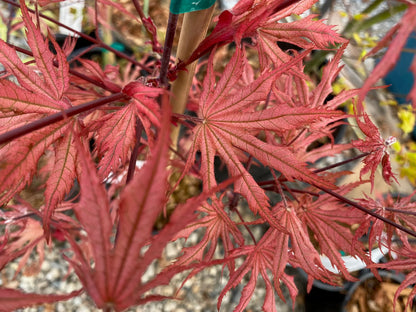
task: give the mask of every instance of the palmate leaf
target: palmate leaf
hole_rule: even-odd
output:
[[[207,76],[204,81],[200,107],[198,114],[199,121],[194,128],[193,142],[187,163],[188,170],[197,151],[201,151],[201,169],[204,178],[204,189],[208,190],[216,185],[214,170],[214,156],[219,155],[224,161],[231,176],[242,176],[235,183],[235,191],[242,194],[247,199],[252,210],[262,216],[276,228],[282,228],[270,214],[268,200],[264,192],[253,179],[239,159],[240,152],[244,151],[256,158],[266,166],[278,170],[286,178],[291,181],[295,179],[312,184],[333,187],[330,183],[308,170],[306,164],[296,159],[295,155],[285,146],[277,146],[262,141],[256,137],[257,133],[262,130],[274,131],[279,132],[290,129],[297,129],[323,116],[330,117],[340,116],[340,112],[329,111],[324,109],[293,108],[286,105],[275,107],[261,111],[256,111],[260,102],[266,100],[267,94],[275,80],[302,59],[305,54],[299,54],[290,61],[271,72],[266,71],[262,75],[239,92],[232,92],[234,84],[241,78],[244,59],[243,51],[237,49],[219,81],[214,83],[212,65],[212,55],[209,62]]]
[[[162,123],[163,126],[158,138],[158,143],[153,151],[152,156],[146,163],[140,171],[127,186],[121,196],[119,212],[120,218],[116,242],[114,248],[114,258],[111,278],[113,282],[112,291],[120,305],[124,301],[135,300],[134,296],[130,296],[137,288],[138,282],[146,269],[137,259],[141,257],[141,250],[146,243],[151,239],[154,224],[156,219],[163,209],[166,199],[168,170],[167,169],[168,161],[169,133],[170,127],[169,116],[170,118],[169,109],[166,102],[163,108],[164,112]]]
[[[63,121],[50,126],[25,136],[5,145],[0,148],[0,169],[1,167],[0,176],[1,181],[0,192],[0,203],[5,204],[18,192],[24,188],[26,184],[30,182],[37,169],[37,165],[38,161],[48,147],[67,133],[70,125],[67,121]]]
[[[22,87],[35,93],[44,95],[55,100],[60,100],[64,92],[68,87],[69,82],[68,71],[69,67],[65,55],[57,45],[56,42],[52,41],[56,49],[56,56],[51,52],[48,45],[40,31],[31,20],[24,1],[21,6],[23,20],[27,28],[26,34],[28,43],[32,51],[36,64],[36,69],[40,71],[41,75],[36,72],[35,68],[31,68],[21,62],[15,51],[0,39],[0,63],[11,73],[15,76]],[[56,64],[53,63],[56,59]]]
[[[222,300],[226,293],[232,288],[236,287],[246,275],[250,274],[250,278],[243,289],[239,303],[234,310],[235,312],[240,311],[244,311],[250,300],[254,292],[259,274],[261,275],[266,285],[266,297],[263,306],[263,311],[270,311],[277,312],[274,294],[274,290],[272,284],[269,279],[267,271],[272,269],[273,257],[273,249],[268,246],[259,245],[255,246],[245,246],[240,249],[233,250],[232,256],[247,256],[244,263],[231,275],[229,281],[219,296],[217,307],[219,311]],[[293,282],[292,286],[296,287]]]
[[[151,286],[141,283],[141,278],[150,263],[156,258],[160,256],[164,247],[180,229],[197,216],[191,212],[197,204],[195,201],[184,207],[178,209],[178,216],[171,216],[176,220],[174,225],[168,226],[155,238],[152,233],[154,224],[166,201],[168,169],[169,129],[170,131],[169,108],[166,101],[163,120],[157,143],[146,163],[122,192],[118,211],[119,217],[117,228],[117,235],[113,236],[113,225],[110,215],[110,204],[104,187],[97,175],[94,164],[79,142],[78,146],[82,172],[80,176],[81,196],[81,201],[75,208],[76,214],[87,234],[93,253],[94,265],[93,269],[88,258],[74,241],[71,242],[76,255],[75,259],[70,260],[86,289],[98,307],[103,308],[112,306],[116,311],[121,311],[132,305],[145,301],[142,294]],[[176,267],[173,271],[152,281],[153,287],[170,282],[165,276],[172,276],[180,269]],[[148,297],[148,300],[163,300],[163,296]],[[143,255],[143,248],[149,243],[150,247]],[[198,204],[203,200],[198,199]]]
[[[277,230],[273,228],[270,228],[256,245],[247,245],[233,250],[230,254],[233,257],[245,257],[244,263],[236,270],[231,272],[229,280],[219,296],[217,307],[219,311],[224,296],[230,290],[240,284],[246,275],[250,274],[250,279],[246,284],[242,292],[240,301],[234,311],[244,311],[252,296],[256,286],[258,276],[261,275],[266,285],[266,293],[263,308],[264,311],[276,311],[276,306],[274,292],[275,289],[282,300],[284,300],[284,296],[280,286],[282,281],[288,288],[289,292],[294,304],[298,291],[293,278],[285,273],[285,269],[289,260],[288,246],[289,240],[289,235]],[[268,273],[272,271],[273,279],[273,287]]]
[[[414,231],[416,228],[416,217],[414,213],[416,207],[416,203],[411,201],[415,193],[414,192],[408,196],[394,200],[393,199],[390,194],[383,199],[374,199],[367,197],[359,200],[358,203],[364,206],[381,216]],[[377,243],[384,245],[394,250],[393,239],[395,238],[399,238],[405,246],[410,246],[408,235],[395,227],[381,220],[367,214],[364,218],[356,232],[356,236],[358,239],[362,236],[368,234],[368,243],[371,246]],[[400,254],[401,250],[396,252]]]
[[[289,234],[290,242],[289,263],[295,267],[301,267],[308,275],[308,290],[310,290],[314,279],[317,279],[329,284],[333,284],[334,275],[325,269],[324,268],[321,262],[319,253],[314,247],[311,241],[305,224],[301,221],[294,208],[290,203],[285,207],[281,202],[273,208],[274,214],[281,222]],[[281,247],[285,248],[286,246]]]
[[[304,49],[326,49],[330,46],[339,43],[346,43],[347,41],[334,31],[331,26],[327,26],[321,21],[317,21],[313,20],[314,16],[310,15],[300,20],[288,23],[277,22],[283,17],[279,15],[261,24],[257,31],[256,39],[258,40],[259,59],[261,68],[266,68],[270,61],[275,64],[280,64],[289,60],[290,56],[276,45],[277,41],[289,43]]]
[[[100,158],[98,166],[101,178],[105,179],[111,172],[116,173],[120,167],[126,164],[130,152],[135,141],[135,124],[137,112],[135,105],[129,104],[113,113],[107,114],[95,122],[93,126],[89,129],[95,130],[96,149]]]
[[[49,238],[49,222],[54,210],[58,204],[70,190],[76,176],[75,166],[76,158],[76,152],[72,145],[73,132],[76,124],[71,118],[57,123],[19,138],[5,145],[0,148],[1,161],[0,178],[1,183],[0,190],[0,203],[5,204],[17,193],[21,191],[26,185],[30,183],[37,169],[39,159],[44,155],[47,150],[52,148],[54,156],[52,157],[53,163],[47,163],[50,168],[50,174],[46,182],[45,197],[45,205],[43,209],[44,226],[46,238]],[[12,120],[21,118],[11,118]]]
[[[313,237],[319,245],[319,250],[320,254],[327,256],[331,262],[332,266],[342,273],[343,277],[349,280],[356,280],[348,271],[341,256],[340,250],[352,256],[357,257],[370,264],[368,256],[364,251],[364,246],[358,242],[351,244],[354,240],[354,235],[350,229],[351,226],[362,221],[364,215],[361,211],[347,206],[328,194],[323,194],[317,200],[313,201],[310,195],[303,195],[296,204],[296,212],[299,218],[307,227],[310,233],[313,233]],[[341,193],[346,194],[361,183],[343,186]]]
[[[46,242],[41,222],[30,215],[40,216],[40,212],[29,205],[28,203],[22,202],[22,203],[8,207],[9,209],[0,211],[1,225],[4,232],[0,239],[2,242],[0,249],[0,269],[3,269],[6,264],[18,259],[18,265],[15,273],[15,277],[24,269],[23,274],[28,275],[37,274],[40,270],[41,265],[44,259],[44,253]],[[63,300],[67,300],[80,294],[82,290],[75,291],[69,294],[51,295],[31,293],[26,293],[18,289],[0,288],[0,311],[14,311],[20,308],[41,304],[54,302]],[[36,261],[32,256],[36,249]],[[32,259],[30,266],[27,266],[29,259]],[[67,224],[73,225],[70,220]]]
[[[154,130],[160,128],[161,112],[160,107],[156,99],[165,92],[163,89],[147,86],[143,82],[134,81],[129,83],[123,88],[123,92],[132,98],[132,103],[137,111],[137,118],[139,118],[145,130],[149,146],[152,148],[154,144]],[[156,129],[152,129],[153,126]]]
[[[334,43],[345,43],[346,41],[331,28],[320,21],[313,21],[312,17],[304,19],[291,23],[278,23],[278,21],[293,14],[301,14],[310,8],[318,0],[300,0],[296,1],[290,0],[281,1],[267,0],[262,1],[254,0],[242,0],[237,3],[231,11],[225,11],[219,16],[218,23],[214,29],[208,37],[204,39],[188,60],[183,65],[189,64],[211,50],[217,45],[223,45],[234,41],[238,43],[244,38],[251,37],[255,39],[258,43],[255,47],[258,51],[260,64],[262,69],[266,69],[266,60],[272,60],[280,63],[289,59],[289,55],[282,51],[275,42],[282,41],[292,43],[306,49],[310,48],[314,49],[325,48]]]
[[[363,159],[364,167],[361,169],[360,176],[361,177],[370,171],[371,190],[373,190],[375,173],[379,164],[382,164],[382,176],[386,183],[390,184],[394,181],[398,182],[394,175],[391,168],[389,152],[388,153],[389,146],[395,142],[397,138],[390,137],[385,140],[382,137],[376,125],[371,120],[369,116],[363,111],[362,116],[363,122],[359,116],[357,116],[356,121],[360,130],[368,137],[364,140],[356,140],[352,142],[353,147],[370,154]]]
[[[206,262],[212,260],[220,239],[221,239],[224,250],[225,258],[227,258],[236,245],[242,246],[244,242],[244,238],[237,226],[231,219],[224,209],[224,203],[214,197],[211,204],[205,203],[198,208],[198,211],[204,215],[203,217],[190,224],[183,230],[176,234],[176,238],[184,237],[186,238],[197,229],[202,228],[207,228],[204,237],[194,246],[188,247],[183,249],[183,254],[175,263],[175,265],[186,265],[191,263],[194,261]]]
[[[311,86],[307,84],[307,80],[303,79],[297,74],[287,77],[285,82],[272,87],[272,100],[269,101],[269,106],[284,107],[288,105],[295,107],[301,112],[306,108],[324,108],[329,111],[337,110],[340,105],[349,100],[358,94],[359,90],[352,90],[344,91],[338,94],[329,101],[326,101],[333,91],[332,85],[342,67],[338,66],[346,46],[344,45],[337,50],[333,58],[323,69],[323,73],[319,84]],[[341,145],[335,144],[333,134],[338,127],[341,127],[347,123],[339,119],[349,117],[341,114],[336,119],[333,117],[327,118],[324,112],[322,118],[309,122],[307,127],[296,130],[281,132],[281,143],[290,146],[291,150],[297,155],[298,159],[312,164],[321,158],[337,154],[352,147],[349,143]],[[326,140],[330,139],[332,144],[326,144],[318,148],[312,146],[323,139]],[[273,136],[269,136],[268,142],[272,143],[276,141]]]
[[[168,297],[155,295],[144,295],[147,291],[157,286],[168,284],[173,276],[180,272],[194,268],[195,264],[187,266],[171,266],[147,283],[142,283],[141,279],[150,264],[161,255],[166,244],[171,241],[178,232],[198,217],[193,211],[207,198],[208,194],[203,194],[176,208],[171,217],[171,222],[162,229],[159,234],[154,235],[153,230],[156,219],[163,209],[166,201],[169,153],[170,110],[166,99],[163,106],[164,116],[161,122],[161,131],[150,157],[122,192],[118,210],[119,218],[118,224],[113,224],[110,214],[110,203],[103,184],[97,175],[95,167],[91,159],[80,142],[76,140],[81,166],[80,182],[81,190],[81,201],[75,207],[76,214],[87,234],[92,253],[92,259],[73,239],[69,237],[75,257],[69,260],[83,284],[85,289],[93,299],[97,306],[101,308],[111,307],[117,311],[122,311],[133,305],[143,304],[148,301],[165,299]],[[117,228],[117,234],[114,234],[113,228]],[[95,264],[92,268],[91,261]]]
[[[26,264],[32,251],[36,248],[39,253],[39,259],[38,266],[40,266],[44,256],[44,246],[46,242],[44,238],[42,226],[39,221],[29,218],[21,218],[22,214],[22,211],[29,211],[28,207],[23,205],[21,206],[14,206],[10,211],[0,213],[2,219],[1,223],[5,233],[1,238],[2,242],[4,244],[0,250],[0,270],[4,268],[5,265],[16,258],[21,257],[15,275],[16,276]]]
[[[163,93],[163,89],[149,87],[140,82],[129,82],[123,89],[123,93],[132,98],[130,102],[121,107],[116,107],[115,111],[104,115],[92,122],[89,126],[90,131],[94,132],[94,136],[97,154],[99,158],[99,162],[98,166],[100,175],[104,180],[111,172],[115,173],[127,163],[130,152],[134,145],[136,138],[136,122],[139,121],[145,130],[148,144],[150,148],[154,148],[154,141],[155,131],[160,127],[161,111],[156,99]]]
[[[21,5],[24,22],[27,28],[27,40],[34,58],[35,66],[25,64],[20,60],[15,51],[4,42],[0,40],[0,61],[9,73],[13,74],[18,81],[19,86],[5,79],[0,80],[0,130],[6,132],[33,121],[71,107],[70,101],[64,95],[69,85],[69,67],[64,53],[52,38],[51,39],[57,54],[50,52],[48,40],[44,39],[39,29],[33,22],[23,1]],[[76,150],[72,146],[73,133],[76,123],[73,119],[65,119],[65,120],[28,134],[0,147],[1,162],[0,171],[0,178],[2,182],[0,189],[0,203],[5,204],[18,192],[31,182],[33,176],[37,169],[39,159],[48,149],[52,149],[54,153],[54,164],[47,162],[51,170],[49,177],[46,183],[44,216],[44,226],[47,238],[49,234],[49,222],[55,208],[71,188],[75,177]]]

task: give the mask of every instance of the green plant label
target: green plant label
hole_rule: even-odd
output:
[[[215,1],[216,0],[171,0],[170,7],[170,9],[171,13],[176,14],[180,14],[195,11],[206,9],[214,5]]]

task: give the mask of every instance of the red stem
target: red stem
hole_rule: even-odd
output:
[[[134,174],[136,167],[136,163],[139,152],[140,142],[141,137],[143,129],[143,125],[139,118],[136,117],[136,127],[135,131],[136,135],[136,141],[130,157],[129,165],[127,174],[126,183],[127,184],[131,181],[134,176]]]
[[[326,167],[314,170],[313,173],[318,173],[331,169],[341,166],[348,163],[359,159],[365,157],[369,155],[370,153],[367,152],[346,160],[327,166]],[[275,184],[275,180],[269,180],[265,181],[262,181],[258,182],[258,185],[261,186],[273,185]]]
[[[241,214],[235,204],[235,207],[231,207],[230,205],[231,210],[235,212],[248,232],[255,246],[256,244],[257,246],[257,242],[254,236],[254,235],[244,220]],[[236,193],[234,193],[234,196],[237,195],[238,197],[238,194]],[[233,201],[235,200],[235,196],[234,198],[233,196]]]
[[[416,212],[414,212],[403,210],[391,208],[385,207],[384,209],[391,212],[397,213],[401,213],[403,214],[416,216]]]
[[[336,167],[341,166],[348,163],[361,158],[368,156],[370,153],[371,152],[367,152],[365,153],[364,153],[354,157],[340,162],[327,166],[323,168],[314,170],[313,172],[316,173],[322,172]]]
[[[166,36],[163,51],[162,61],[161,65],[160,74],[160,82],[162,86],[166,88],[168,85],[168,81],[167,77],[169,66],[171,53],[178,19],[178,14],[169,13],[169,17],[168,24],[166,32]]]
[[[146,17],[143,11],[139,2],[137,1],[139,0],[132,0],[133,3],[138,14],[139,14],[140,18],[142,21],[143,25],[145,25],[145,23],[143,21]],[[147,32],[149,32],[150,33],[148,29],[146,27]]]
[[[368,209],[353,201],[346,198],[339,194],[338,194],[331,190],[324,187],[316,186],[317,185],[314,186],[318,188],[325,192],[341,201],[362,211],[388,224],[412,236],[416,237],[416,232],[413,231],[401,225],[396,223],[391,220],[384,217],[378,214],[373,211]]]
[[[0,144],[3,144],[39,129],[43,128],[52,124],[73,116],[114,101],[125,99],[127,98],[125,94],[120,92],[112,95],[88,102],[48,116],[37,120],[33,122],[23,126],[19,127],[7,132],[0,135]]]

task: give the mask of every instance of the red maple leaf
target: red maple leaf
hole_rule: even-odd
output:
[[[342,251],[354,257],[357,257],[369,264],[370,260],[365,252],[364,246],[358,243],[352,244],[351,242],[355,241],[353,232],[351,230],[351,226],[362,221],[364,214],[360,211],[351,207],[348,207],[337,199],[328,194],[324,194],[314,201],[310,195],[305,195],[298,199],[299,201],[294,203],[298,217],[306,226],[309,233],[313,233],[310,237],[318,243],[318,247],[320,254],[326,256],[330,261],[333,267],[339,272],[341,272],[343,277],[349,280],[355,280],[355,278],[349,273],[341,256]],[[346,194],[351,191],[354,187],[359,185],[360,183],[349,185],[342,186],[341,194]],[[299,263],[303,268],[305,263]]]
[[[279,133],[300,128],[304,125],[322,118],[335,118],[340,116],[343,112],[327,110],[322,108],[291,107],[284,104],[269,107],[263,110],[258,110],[259,103],[266,100],[268,92],[277,78],[302,59],[305,54],[300,54],[274,71],[266,71],[255,80],[247,85],[239,92],[235,92],[234,87],[243,75],[244,61],[244,51],[237,49],[231,60],[226,67],[222,77],[216,83],[212,67],[212,55],[209,62],[207,75],[204,81],[200,107],[193,132],[193,142],[188,158],[186,171],[188,171],[197,151],[201,151],[201,170],[203,174],[204,188],[208,190],[216,185],[214,173],[214,156],[218,155],[224,161],[231,176],[242,176],[235,183],[235,191],[242,194],[248,201],[253,212],[258,213],[274,226],[281,229],[281,227],[270,214],[267,196],[244,167],[241,158],[244,152],[250,154],[265,165],[282,173],[284,177],[291,181],[295,179],[318,185],[325,185],[332,189],[332,185],[310,171],[305,163],[299,161],[287,146],[272,144],[260,140],[255,136],[261,131],[265,130]]]
[[[0,128],[4,131],[9,131],[43,117],[71,107],[70,103],[64,95],[69,85],[69,67],[64,53],[51,36],[51,41],[55,47],[56,55],[50,51],[48,41],[44,39],[38,27],[34,24],[23,1],[21,7],[24,22],[27,28],[27,40],[34,58],[35,66],[29,66],[21,61],[13,48],[9,47],[6,43],[0,40],[0,61],[8,71],[16,77],[19,86],[9,81],[1,80],[0,98],[2,115]],[[46,206],[44,211],[45,229],[48,233],[49,220],[58,202],[62,200],[71,187],[75,178],[75,171],[76,153],[72,145],[72,132],[76,126],[75,120],[69,118],[29,134],[4,145],[0,148],[1,162],[1,174],[3,178],[0,188],[1,195],[0,200],[2,204],[6,203],[30,181],[37,168],[38,161],[48,148],[53,148],[55,160],[49,177],[46,183],[45,195],[46,199]]]
[[[231,12],[225,11],[219,16],[217,25],[208,37],[204,39],[188,60],[179,66],[181,68],[185,65],[191,63],[203,55],[212,50],[214,46],[227,44],[233,41],[240,43],[243,38],[251,37],[257,43],[255,47],[258,51],[260,64],[262,69],[266,68],[270,60],[275,64],[279,64],[287,61],[291,58],[287,53],[282,51],[275,42],[279,41],[294,44],[301,48],[308,49],[326,49],[330,44],[343,43],[347,41],[334,31],[331,27],[324,24],[320,21],[313,20],[313,16],[298,21],[287,23],[278,21],[292,14],[301,14],[312,6],[317,0],[302,0],[298,1],[290,0],[280,1],[266,0],[262,1],[252,0],[244,0],[237,3],[234,7]]]
[[[81,200],[75,207],[75,211],[80,223],[86,231],[90,249],[83,249],[71,236],[67,236],[76,255],[69,260],[85,288],[99,308],[111,307],[120,312],[133,305],[140,305],[152,300],[164,300],[167,296],[151,295],[146,295],[147,291],[157,286],[168,284],[174,275],[184,270],[192,268],[192,266],[176,266],[169,268],[158,274],[150,281],[143,283],[141,279],[148,267],[156,258],[160,257],[165,246],[178,232],[195,219],[197,215],[192,212],[206,198],[205,194],[177,207],[171,218],[172,222],[162,229],[159,234],[154,235],[153,230],[155,222],[165,205],[168,186],[167,179],[169,172],[168,168],[170,119],[168,102],[166,99],[163,109],[164,113],[157,142],[151,156],[121,193],[118,208],[118,223],[114,224],[110,214],[110,204],[105,188],[97,174],[92,160],[78,140],[76,145],[79,150],[79,160],[81,164],[80,184],[81,188]],[[113,234],[116,226],[118,234]],[[94,263],[93,268],[90,261]]]
[[[414,212],[416,204],[411,200],[415,193],[408,196],[394,200],[389,193],[384,199],[374,199],[367,197],[358,201],[358,203],[366,207],[381,216],[393,222],[393,224],[398,224],[416,232],[416,218]],[[407,235],[396,227],[370,215],[366,215],[356,232],[356,237],[359,238],[364,235],[368,235],[369,245],[372,246],[376,243],[380,245],[387,245],[391,250],[394,237],[398,237],[404,245],[410,247]]]
[[[234,311],[244,311],[250,300],[254,292],[259,275],[261,275],[266,285],[266,293],[263,308],[264,311],[276,311],[276,307],[274,289],[283,300],[285,299],[281,290],[280,281],[284,282],[288,288],[294,303],[298,292],[292,276],[287,275],[284,271],[288,260],[288,253],[286,247],[288,246],[289,236],[281,232],[271,228],[256,245],[248,245],[232,250],[231,257],[245,257],[244,261],[238,269],[230,273],[230,277],[228,282],[222,291],[219,297],[217,307],[219,311],[223,298],[230,289],[235,287],[249,274],[250,278],[243,289],[240,300]],[[273,272],[273,285],[270,281],[270,278],[268,272]]]
[[[244,239],[242,234],[235,223],[231,219],[225,210],[224,204],[220,200],[213,198],[211,204],[205,203],[197,210],[203,215],[203,217],[190,224],[176,235],[176,238],[184,237],[188,238],[191,233],[200,228],[207,228],[204,237],[196,245],[189,247],[183,249],[183,255],[176,261],[175,265],[183,265],[190,264],[195,261],[207,262],[212,260],[220,239],[221,239],[225,254],[225,258],[227,258],[236,245],[244,245]],[[232,271],[233,265],[230,270]]]
[[[397,141],[393,136],[386,139],[383,139],[377,127],[373,123],[366,113],[362,113],[361,115],[363,122],[359,116],[356,117],[356,121],[361,131],[366,135],[366,139],[362,140],[356,140],[352,141],[352,146],[365,153],[369,153],[369,155],[365,157],[363,161],[365,165],[361,170],[360,175],[361,177],[370,171],[371,190],[372,188],[373,190],[375,173],[379,164],[382,164],[382,175],[385,181],[389,184],[391,184],[393,180],[398,182],[391,169],[388,150],[390,145]]]

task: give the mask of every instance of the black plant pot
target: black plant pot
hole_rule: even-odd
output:
[[[378,270],[381,280],[380,282],[370,270],[366,269],[361,271],[357,282],[347,282],[340,286],[332,286],[319,282],[315,282],[311,292],[305,296],[305,312],[374,312],[378,311],[387,312],[393,312],[393,305],[392,300],[396,287],[390,285],[399,285],[404,279],[404,275],[393,271]],[[404,311],[406,300],[400,297],[397,303],[396,311]]]
[[[319,288],[314,285],[309,293],[305,295],[305,312],[333,312],[342,311],[342,304],[345,298],[346,294],[345,290],[341,289],[338,287],[326,287],[326,289]]]
[[[312,289],[305,297],[305,312],[332,312],[343,311],[344,307],[343,303],[352,288],[361,281],[361,276],[369,272],[364,262],[352,256],[344,255],[342,257],[346,268],[350,273],[352,275],[356,277],[360,281],[354,282],[344,280],[340,281],[340,284],[336,286],[327,284],[318,280],[314,280]],[[382,249],[376,248],[372,250],[372,261],[376,263],[380,262],[388,251],[384,246]],[[325,256],[321,256],[321,260],[326,269],[335,273],[337,271],[330,264]],[[303,270],[298,270],[306,283],[308,276]]]
[[[336,286],[327,284],[322,282],[318,280],[314,280],[311,291],[305,295],[305,312],[336,312],[342,310],[342,304],[347,294],[349,288],[352,286],[353,282],[345,281]],[[307,274],[303,270],[299,270],[301,275],[304,279],[306,284],[307,278]]]

